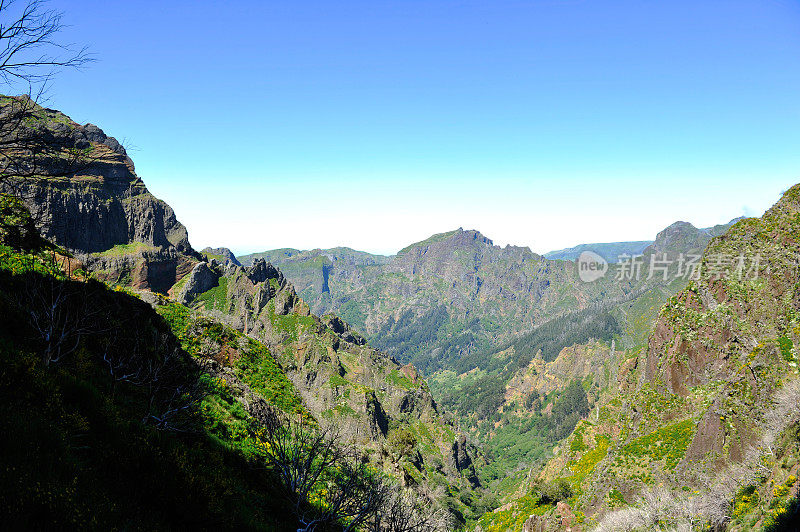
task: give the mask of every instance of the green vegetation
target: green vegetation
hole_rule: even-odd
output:
[[[592,449],[584,453],[582,457],[576,462],[570,465],[570,468],[574,474],[570,479],[576,486],[580,486],[583,481],[594,469],[597,464],[607,455],[610,443],[610,439],[606,436],[596,436],[596,446]]]
[[[781,337],[777,340],[781,354],[786,361],[791,362],[794,360],[793,353],[792,355],[793,344],[792,340],[786,337]]]
[[[330,376],[329,382],[332,388],[333,387],[343,386],[347,386],[351,383],[345,379],[337,373]]]
[[[94,256],[101,257],[119,257],[127,255],[138,254],[149,251],[155,251],[157,248],[148,244],[140,242],[130,242],[132,243],[118,244],[107,250],[93,254]]]
[[[661,427],[648,434],[635,439],[618,450],[615,461],[615,466],[633,469],[644,460],[645,464],[656,461],[664,460],[664,467],[668,470],[673,470],[684,456],[687,449],[694,435],[695,429],[695,422],[691,418],[683,421]]]
[[[9,194],[1,193],[0,198],[0,245],[9,247],[16,250],[25,249],[41,249],[45,243],[36,229],[30,212],[19,198]]]
[[[408,390],[414,389],[419,387],[419,385],[414,383],[410,378],[405,375],[400,371],[394,368],[387,376],[387,382],[392,385]]]
[[[580,419],[588,413],[589,409],[586,393],[579,381],[574,380],[564,390],[551,394],[544,403],[539,402],[535,410],[525,415],[519,415],[514,411],[490,418],[487,422],[479,424],[480,429],[492,432],[492,437],[487,439],[485,448],[491,462],[478,471],[482,482],[489,484],[504,478],[507,472],[524,465],[532,466],[543,461],[550,453],[554,444],[570,434]],[[495,427],[494,419],[498,419],[499,425]],[[544,413],[549,405],[550,413]]]
[[[521,530],[524,523],[531,515],[542,515],[551,510],[554,506],[542,502],[542,498],[534,494],[530,493],[514,501],[512,508],[505,510],[490,512],[483,515],[477,522],[485,532],[504,532]]]
[[[269,402],[287,412],[305,412],[300,398],[296,390],[270,352],[263,344],[246,337],[240,332],[207,318],[195,317],[192,311],[179,304],[170,302],[158,307],[158,313],[165,318],[175,336],[180,340],[183,348],[191,355],[197,357],[209,356],[209,347],[215,352],[228,354],[224,362],[232,365],[236,371],[237,376],[265,398]]]
[[[113,291],[94,281],[78,282],[40,272],[50,268],[34,257],[4,253],[0,262],[0,378],[0,447],[6,466],[0,469],[0,504],[4,509],[4,526],[17,529],[116,529],[155,529],[214,526],[258,530],[279,530],[287,526],[271,472],[246,454],[236,438],[220,438],[222,425],[231,433],[237,430],[232,416],[208,408],[188,410],[180,422],[181,432],[166,430],[151,416],[157,416],[162,395],[133,381],[115,380],[107,362],[132,364],[130,352],[164,368],[163,379],[190,379],[191,365],[177,371],[184,362],[162,358],[176,341],[164,321],[147,305],[121,291]],[[43,345],[31,327],[30,312],[39,312],[34,300],[16,296],[30,290],[49,290],[70,295],[66,303],[91,335],[81,336],[74,351],[62,352],[62,358],[47,365],[41,356]],[[212,394],[205,404],[224,399]],[[18,264],[41,264],[24,270]]]
[[[508,346],[514,348],[517,367],[526,367],[540,349],[544,361],[553,361],[564,347],[585,343],[592,339],[609,342],[617,335],[621,333],[620,325],[610,312],[583,311],[557,318],[542,325],[529,334],[514,341]]]
[[[301,316],[294,313],[290,313],[283,315],[275,313],[273,300],[268,303],[268,316],[271,324],[274,329],[284,334],[285,337],[284,342],[297,341],[304,331],[312,330],[316,323],[312,316]]]
[[[227,304],[227,278],[223,277],[220,277],[218,285],[200,294],[196,297],[196,301],[200,302],[208,310],[215,310],[225,312]]]
[[[615,486],[609,491],[608,498],[608,504],[611,508],[628,506],[626,505],[628,504],[623,495]]]

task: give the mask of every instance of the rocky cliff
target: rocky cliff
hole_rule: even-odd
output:
[[[215,248],[207,247],[200,252],[208,260],[214,259],[224,265],[229,261],[238,266],[243,266],[229,248],[221,247]]]
[[[120,143],[93,124],[79,125],[61,112],[25,103],[29,110],[25,127],[34,133],[22,135],[27,139],[35,139],[24,146],[25,151],[46,153],[42,157],[30,156],[29,165],[36,166],[32,174],[3,180],[2,189],[24,200],[43,237],[74,253],[85,267],[104,279],[164,292],[190,269],[197,257],[189,244],[187,230],[177,219],[171,207],[151,194],[135,172],[133,163]],[[26,98],[0,97],[0,113],[13,112]],[[51,153],[53,146],[57,146],[57,153]]]

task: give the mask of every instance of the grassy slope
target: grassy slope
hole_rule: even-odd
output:
[[[190,527],[216,527],[224,529],[282,530],[288,525],[270,474],[257,457],[244,411],[214,383],[208,383],[211,391],[191,420],[191,430],[185,435],[159,431],[141,421],[148,401],[140,388],[120,383],[114,386],[102,359],[102,352],[130,349],[139,338],[136,331],[153,331],[171,338],[169,325],[147,305],[126,293],[110,291],[97,283],[91,283],[91,304],[103,309],[103,333],[91,335],[67,361],[44,367],[25,318],[25,308],[16,296],[27,282],[47,277],[41,273],[20,273],[29,270],[30,260],[3,248],[0,259],[0,312],[4,317],[0,326],[0,442],[5,466],[0,469],[0,504],[5,510],[5,524],[14,528],[94,528],[162,529]],[[288,383],[260,371],[260,379],[276,401],[288,408],[297,403]],[[185,344],[200,340],[178,326]],[[57,280],[56,284],[76,281]]]
[[[705,253],[706,265],[718,254],[744,255],[751,258],[760,254],[762,267],[759,278],[742,282],[730,276],[718,282],[706,276],[666,302],[658,315],[659,335],[646,349],[632,349],[618,371],[620,389],[609,389],[593,412],[558,449],[555,456],[541,474],[543,478],[567,478],[575,491],[569,501],[579,516],[588,515],[585,527],[597,522],[600,514],[636,503],[642,490],[666,486],[685,499],[703,495],[707,489],[695,474],[707,474],[714,478],[757,446],[764,429],[765,412],[771,408],[771,394],[796,375],[800,321],[796,301],[796,248],[800,235],[800,186],[793,187],[764,218],[741,221],[725,236],[712,241]],[[776,530],[786,526],[792,511],[797,511],[796,481],[800,440],[796,424],[789,427],[760,459],[764,473],[730,498],[733,530]],[[525,507],[525,499],[519,499],[510,509]],[[644,374],[649,359],[651,369]]]

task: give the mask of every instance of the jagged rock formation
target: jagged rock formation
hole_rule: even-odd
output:
[[[263,259],[256,259],[248,269],[228,263],[223,267],[214,261],[197,265],[181,293],[189,303],[263,343],[274,354],[309,410],[322,419],[337,423],[349,439],[374,452],[383,465],[410,485],[420,483],[433,474],[445,475],[452,482],[465,482],[477,485],[471,453],[476,452],[463,435],[457,438],[454,426],[443,421],[427,385],[413,366],[401,364],[372,347],[344,321],[333,315],[316,317],[281,272]],[[424,451],[399,456],[393,446],[394,434],[409,432]],[[216,283],[201,294],[187,289],[201,275],[206,279],[217,279]]]
[[[201,254],[205,256],[207,260],[216,260],[223,265],[224,265],[230,262],[237,266],[243,266],[229,248],[221,247],[215,248],[207,247],[201,251]]]
[[[609,346],[596,340],[591,340],[586,343],[569,346],[562,349],[553,361],[547,362],[540,356],[534,357],[525,369],[515,374],[506,384],[506,402],[523,400],[533,393],[543,396],[564,388],[575,379],[582,381],[589,377],[599,388],[605,388],[615,376],[616,370],[615,364],[621,353]]]
[[[152,195],[135,172],[133,163],[120,143],[93,124],[80,125],[58,111],[34,106],[30,120],[43,144],[57,145],[64,154],[78,152],[87,154],[65,164],[67,155],[61,158],[43,158],[37,161],[37,170],[34,176],[3,181],[2,188],[23,200],[30,211],[38,229],[43,237],[79,256],[86,267],[107,280],[120,281],[138,288],[146,288],[164,292],[186,273],[197,259],[188,241],[188,233],[169,206]],[[0,101],[0,112],[6,112],[18,99],[3,97]]]
[[[205,262],[198,262],[192,269],[183,282],[183,287],[177,295],[177,299],[181,304],[186,304],[192,301],[197,295],[205,292],[218,285],[219,275]]]

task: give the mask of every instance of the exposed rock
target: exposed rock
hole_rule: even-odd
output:
[[[227,265],[229,262],[237,266],[243,266],[229,248],[221,247],[215,248],[207,247],[200,252],[208,258],[218,259],[222,265]]]
[[[475,472],[472,460],[468,451],[468,446],[465,434],[459,434],[452,445],[452,452],[450,459],[452,466],[462,474],[475,486],[479,485],[479,481]]]
[[[365,345],[367,340],[354,331],[352,329],[349,324],[348,324],[335,315],[327,314],[320,319],[334,332],[347,342],[359,345]]]
[[[321,319],[310,313],[309,308],[279,270],[264,260],[256,260],[250,268],[243,268],[228,262],[225,266],[203,263],[195,267],[185,286],[195,292],[218,285],[223,275],[227,289],[222,306],[214,305],[213,315],[265,344],[276,357],[309,409],[323,420],[334,419],[345,437],[364,447],[380,452],[392,426],[401,427],[412,421],[438,427],[436,434],[452,433],[440,416],[427,385],[412,365],[402,366],[390,357],[372,348],[340,318],[329,314]],[[454,445],[441,436],[428,436],[427,448],[437,448],[438,459],[426,453],[411,461],[423,477],[428,466],[441,469],[454,483],[463,478],[477,485],[471,454],[475,452],[462,436]],[[415,482],[413,476],[407,476],[409,486]],[[397,470],[402,479],[409,472]],[[207,282],[199,286],[200,275]]]
[[[522,528],[521,532],[549,532],[547,519],[543,516],[531,515],[525,521]]]
[[[87,269],[98,272],[98,276],[105,280],[125,281],[134,285],[165,292],[178,280],[181,268],[187,271],[185,261],[194,262],[198,258],[189,243],[186,229],[176,218],[174,211],[165,203],[154,197],[136,174],[132,162],[118,141],[93,124],[79,125],[60,112],[36,106],[34,120],[40,141],[50,146],[58,146],[63,150],[86,150],[89,154],[85,160],[69,161],[65,158],[43,157],[38,160],[36,177],[6,179],[0,191],[8,191],[25,202],[42,237],[80,256]]]
[[[270,279],[275,279],[279,287],[285,284],[285,280],[283,274],[275,267],[270,263],[262,259],[256,259],[249,268],[246,269],[248,278],[254,283],[262,283]]]
[[[179,302],[186,304],[190,303],[194,297],[211,289],[219,284],[219,274],[212,269],[208,263],[200,262],[195,265],[178,297]]]

